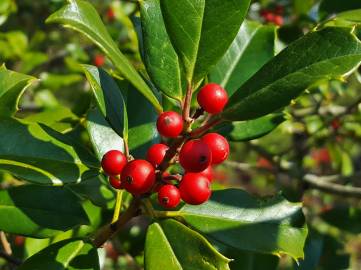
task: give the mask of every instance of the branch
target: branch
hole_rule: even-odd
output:
[[[361,198],[361,188],[356,187],[346,186],[325,181],[324,177],[319,177],[314,175],[308,174],[306,174],[303,179],[306,183],[308,183],[311,188],[316,189],[322,191],[326,193],[342,196],[356,198]]]
[[[11,245],[9,243],[5,234],[2,230],[0,233],[0,235],[1,243],[3,247],[5,253],[10,256],[11,254],[12,256],[12,252]]]
[[[94,241],[93,239],[93,244],[98,248],[102,246],[106,241],[121,230],[123,226],[135,216],[136,216],[140,207],[140,202],[141,202],[139,198],[134,198],[131,203],[127,209],[119,218],[116,222],[112,224],[108,224],[101,228],[95,237]]]
[[[22,264],[22,261],[19,259],[14,257],[7,254],[3,251],[0,251],[0,257],[4,259],[10,263],[16,266],[18,266]]]

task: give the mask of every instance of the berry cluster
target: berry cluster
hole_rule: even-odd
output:
[[[167,143],[160,143],[152,145],[147,151],[146,160],[137,159],[128,161],[126,156],[121,151],[113,150],[106,153],[102,160],[102,168],[109,177],[110,184],[117,189],[124,189],[136,196],[157,191],[159,204],[166,208],[176,208],[182,199],[186,203],[196,205],[201,204],[208,200],[211,194],[210,183],[212,179],[212,165],[221,164],[229,155],[229,144],[224,137],[216,133],[203,134],[210,128],[203,128],[206,124],[200,127],[203,131],[199,133],[193,133],[188,130],[189,124],[180,114],[174,111],[168,111],[160,114],[157,120],[157,129],[160,135],[168,139]],[[204,86],[197,95],[197,100],[200,107],[192,118],[191,123],[198,117],[205,112],[213,115],[222,112],[228,100],[227,92],[219,85],[211,83]],[[171,164],[179,163],[182,169],[178,174],[171,174],[167,170]]]
[[[269,23],[273,23],[279,26],[282,26],[284,23],[283,14],[284,16],[284,7],[280,5],[276,5],[273,9],[263,9],[260,11],[260,15],[264,20],[265,22]]]

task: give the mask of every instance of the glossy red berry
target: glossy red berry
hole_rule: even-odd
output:
[[[180,135],[183,130],[183,120],[181,115],[176,112],[172,111],[167,111],[169,112],[163,112],[158,118],[157,123],[157,127],[158,131],[161,135],[165,137],[174,138]]]
[[[212,160],[212,156],[211,151],[207,144],[201,140],[191,140],[185,143],[181,149],[179,156],[179,161],[182,167],[188,172],[200,172],[206,169],[210,165]]]
[[[149,148],[147,152],[146,159],[155,167],[159,166],[163,160],[169,147],[167,145],[163,144],[154,144]]]
[[[122,188],[121,181],[121,180],[114,176],[110,176],[109,178],[109,182],[112,187],[116,189],[120,189]]]
[[[103,157],[101,163],[101,165],[105,173],[111,176],[118,175],[120,175],[124,167],[127,163],[127,159],[123,153],[117,150],[109,150]]]
[[[105,57],[103,55],[99,54],[97,54],[96,56],[95,54],[94,61],[94,65],[98,67],[100,67],[104,65],[105,63]]]
[[[115,15],[114,10],[110,7],[109,7],[106,13],[106,16],[109,21],[113,21],[115,19]]]
[[[122,173],[121,177],[122,187],[131,193],[137,195],[149,192],[155,182],[155,170],[151,163],[145,160],[133,160],[126,165]]]
[[[207,179],[211,182],[213,179],[213,170],[211,165],[209,165],[206,169],[200,172],[199,173],[204,176],[208,178]]]
[[[226,91],[219,85],[214,83],[210,83],[206,85],[198,92],[197,99],[199,105],[207,112],[211,114],[217,114],[223,111],[224,108],[228,101],[228,95]]]
[[[183,201],[189,204],[196,205],[202,204],[208,200],[211,194],[210,183],[208,179],[204,176],[199,173],[186,173],[180,183],[179,188],[180,194]]]
[[[177,187],[173,185],[168,184],[161,187],[158,192],[158,200],[159,204],[166,208],[173,208],[177,207],[181,199],[180,193]]]
[[[266,22],[270,23],[274,22],[275,16],[272,12],[267,12],[263,17]]]
[[[226,138],[225,138],[221,135],[217,133],[208,133],[202,137],[202,141],[206,143],[210,149],[212,153],[212,164],[219,164],[226,160],[229,154],[230,150],[228,142]]]
[[[274,15],[273,22],[278,26],[282,26],[284,24],[284,20],[282,16],[278,15],[276,15],[275,17]]]

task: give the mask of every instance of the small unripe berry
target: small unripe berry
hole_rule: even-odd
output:
[[[186,173],[180,183],[179,188],[180,194],[183,201],[189,204],[196,205],[202,204],[208,200],[211,194],[210,183],[208,179],[204,176],[198,173]]]
[[[211,151],[207,144],[201,140],[191,140],[186,142],[181,149],[179,156],[179,161],[182,167],[188,172],[200,172],[206,169],[210,165],[212,160],[212,156]]]
[[[133,160],[126,165],[121,175],[122,187],[131,193],[137,195],[149,192],[155,182],[155,170],[151,163],[145,160]]]
[[[121,181],[121,180],[114,176],[110,176],[109,178],[109,182],[112,187],[116,189],[120,189],[122,188]]]
[[[159,204],[166,208],[173,208],[177,207],[181,199],[179,189],[173,185],[168,184],[161,187],[158,192],[158,200]]]
[[[98,55],[95,55],[94,60],[94,64],[95,66],[100,67],[104,65],[105,63],[105,59],[104,55],[100,54],[96,54]]]
[[[160,165],[164,158],[169,147],[167,145],[163,144],[154,144],[148,149],[147,153],[146,158],[155,168]]]
[[[109,150],[103,157],[101,163],[101,165],[105,173],[111,176],[118,175],[120,175],[124,167],[127,163],[127,159],[123,153],[117,150]]]
[[[183,130],[183,120],[181,115],[176,112],[172,111],[167,111],[169,112],[163,112],[158,118],[157,123],[157,127],[158,131],[161,135],[165,137],[174,138],[180,135]]]
[[[230,151],[228,141],[222,135],[215,133],[209,133],[202,137],[202,141],[206,143],[210,149],[212,153],[212,164],[219,164],[226,160],[228,156]]]
[[[206,169],[198,173],[200,174],[206,177],[207,177],[207,179],[211,182],[213,179],[213,170],[211,165],[209,165]]]
[[[223,111],[224,108],[228,101],[228,95],[226,91],[219,85],[214,83],[210,83],[206,85],[198,92],[197,99],[199,105],[207,112],[211,114],[217,114]]]

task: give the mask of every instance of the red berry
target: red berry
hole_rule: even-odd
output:
[[[158,192],[158,200],[159,204],[166,208],[173,208],[177,207],[181,199],[179,189],[173,185],[168,184],[161,187]]]
[[[94,61],[95,66],[100,67],[104,65],[105,61],[105,57],[103,55],[99,54],[97,54],[96,56],[95,54]]]
[[[213,170],[211,165],[209,166],[204,170],[200,172],[199,173],[204,176],[208,178],[207,179],[211,182],[213,179]]]
[[[179,188],[180,193],[182,200],[189,204],[198,205],[203,203],[208,200],[211,194],[210,183],[208,179],[204,176],[199,173],[186,173],[180,183]]]
[[[341,123],[340,119],[336,118],[332,120],[331,124],[332,128],[336,131],[341,127]]]
[[[121,177],[122,187],[126,189],[130,193],[137,195],[149,192],[155,182],[155,170],[151,163],[145,160],[133,160],[126,165],[122,173]]]
[[[180,135],[183,130],[183,120],[181,115],[176,112],[172,111],[167,111],[169,112],[163,112],[158,118],[157,123],[157,127],[158,131],[161,135],[165,137],[174,138]]]
[[[210,149],[212,153],[212,164],[219,164],[226,160],[228,156],[230,151],[228,141],[224,137],[219,134],[215,133],[209,133],[202,137],[202,141],[206,143]]]
[[[115,18],[115,14],[112,8],[110,7],[109,7],[106,13],[106,15],[109,21],[113,21]]]
[[[228,95],[226,91],[219,85],[214,83],[210,83],[206,85],[205,85],[199,92],[197,96],[197,100],[200,106],[207,112],[212,114],[216,114],[222,112],[225,106],[228,101]]]
[[[274,16],[274,17],[273,21],[276,25],[281,26],[284,24],[284,20],[282,16],[278,15]]]
[[[261,157],[258,158],[257,163],[257,167],[260,168],[268,170],[273,170],[273,166],[271,162],[267,159],[261,156]]]
[[[110,150],[103,156],[102,160],[101,165],[106,174],[112,176],[116,175],[120,175],[124,167],[127,163],[127,159],[123,153],[117,150]]]
[[[109,178],[109,182],[112,187],[116,189],[120,189],[122,188],[121,181],[121,180],[114,176],[110,176]]]
[[[263,17],[264,18],[266,22],[270,23],[274,22],[275,16],[272,12],[270,12],[266,13]]]
[[[155,167],[159,166],[163,160],[169,147],[167,145],[163,144],[154,144],[149,148],[147,152],[146,159]]]
[[[15,236],[14,240],[14,244],[17,246],[23,246],[25,241],[25,237],[23,236],[18,235],[16,236]]]
[[[109,242],[104,245],[106,253],[106,256],[114,261],[117,261],[119,255],[118,253],[111,242]]]
[[[210,149],[206,143],[201,140],[191,140],[186,142],[181,149],[179,156],[179,161],[181,165],[186,171],[191,172],[200,172],[204,170],[211,164],[212,158],[212,154]]]

